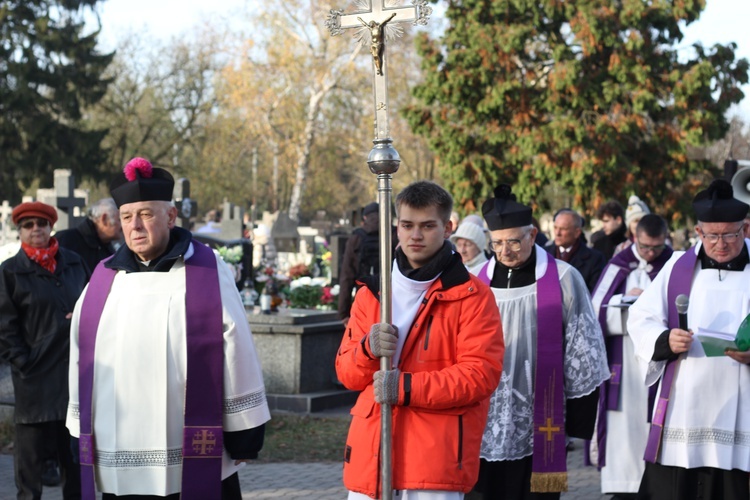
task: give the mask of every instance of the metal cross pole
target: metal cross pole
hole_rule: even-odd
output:
[[[433,8],[427,6],[427,0],[412,0],[412,6],[400,7],[397,0],[355,0],[356,12],[345,14],[340,10],[331,10],[325,23],[332,36],[343,34],[345,29],[359,28],[354,37],[361,43],[369,43],[373,64],[373,90],[375,109],[375,133],[374,146],[369,154],[367,163],[370,171],[378,176],[378,194],[380,225],[379,229],[380,259],[380,322],[392,324],[391,277],[391,258],[392,220],[391,216],[392,176],[399,168],[400,157],[393,145],[389,133],[387,87],[386,41],[399,36],[402,32],[397,23],[409,22],[415,25],[426,25]],[[383,500],[391,500],[393,492],[392,483],[392,410],[390,405],[383,403],[381,407],[381,490]],[[392,358],[380,357],[380,370],[392,370]]]

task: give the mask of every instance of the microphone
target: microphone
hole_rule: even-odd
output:
[[[688,330],[687,319],[687,312],[689,304],[689,300],[688,296],[684,294],[681,294],[676,297],[675,301],[675,305],[678,313],[679,323],[679,328],[684,330]]]

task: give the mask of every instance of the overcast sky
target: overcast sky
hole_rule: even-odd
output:
[[[103,25],[100,41],[104,49],[112,49],[124,33],[132,33],[145,30],[148,35],[166,39],[184,34],[206,21],[227,22],[238,22],[246,18],[245,14],[254,10],[266,0],[106,0],[98,5]],[[750,59],[750,0],[706,0],[706,8],[698,21],[687,27],[682,45],[686,54],[690,54],[690,45],[698,40],[708,47],[718,42],[724,44],[734,41],[738,45],[737,56]],[[739,110],[745,121],[750,122],[750,84],[743,87],[745,97]],[[348,2],[342,0],[342,7]]]

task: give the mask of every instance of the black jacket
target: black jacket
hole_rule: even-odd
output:
[[[70,320],[65,318],[68,313],[72,313],[76,302],[89,278],[89,274],[82,259],[73,252],[60,248],[57,254],[57,266],[54,275],[29,259],[23,250],[0,265],[0,359],[10,363],[15,396],[15,423],[28,424],[65,419],[68,400],[68,375]]]
[[[608,262],[613,257],[615,249],[618,245],[627,239],[626,232],[626,227],[624,223],[615,231],[608,235],[602,230],[600,230],[592,234],[591,239],[592,247],[602,253]]]
[[[607,261],[602,253],[595,249],[589,248],[586,244],[585,238],[581,237],[581,241],[579,247],[572,255],[569,264],[580,272],[585,282],[590,293],[593,291],[605,266]],[[553,239],[544,247],[551,255],[556,256],[556,247]]]
[[[54,235],[61,247],[71,250],[77,253],[82,257],[88,268],[89,272],[92,272],[98,263],[103,259],[108,257],[114,253],[114,248],[109,243],[102,243],[98,236],[94,222],[87,218],[74,228],[63,230]]]

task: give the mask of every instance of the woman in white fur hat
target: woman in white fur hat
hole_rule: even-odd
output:
[[[483,251],[487,246],[487,239],[483,227],[471,222],[464,221],[458,228],[456,232],[450,236],[450,241],[454,244],[457,253],[461,255],[462,261],[471,274],[476,275],[488,259]]]
[[[644,215],[651,213],[647,205],[636,195],[631,195],[628,201],[628,205],[625,212],[625,224],[627,228],[627,239],[618,245],[617,246],[614,251],[615,255],[633,244],[636,227],[638,223]]]

